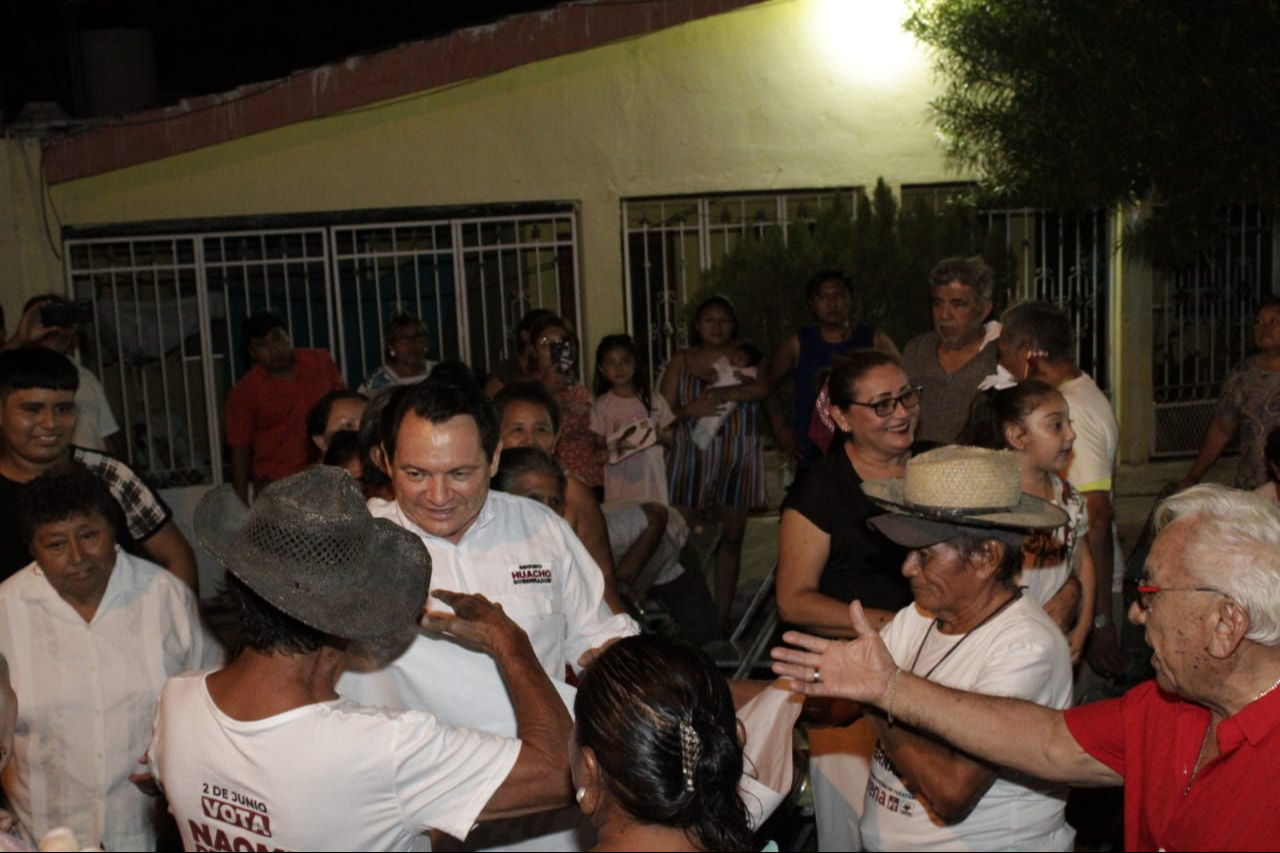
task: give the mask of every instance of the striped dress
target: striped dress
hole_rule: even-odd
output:
[[[699,508],[726,506],[753,509],[761,508],[766,504],[762,437],[760,425],[760,402],[737,403],[706,451],[699,451],[692,438],[693,419],[681,419],[674,426],[671,447],[666,460],[671,504]],[[678,379],[674,408],[686,405],[700,396],[709,385],[694,374],[683,372]]]

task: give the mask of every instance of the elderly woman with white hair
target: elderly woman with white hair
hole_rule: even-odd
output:
[[[1157,532],[1128,616],[1145,629],[1157,677],[1116,698],[1063,712],[1012,699],[1000,699],[934,684],[900,668],[873,633],[847,645],[791,632],[783,639],[803,649],[775,649],[775,671],[799,679],[792,687],[807,694],[841,696],[881,708],[898,722],[925,730],[978,759],[1043,779],[1084,786],[1124,785],[1126,849],[1274,850],[1280,847],[1280,825],[1270,804],[1280,797],[1280,616],[1280,508],[1256,494],[1203,484],[1164,500],[1155,513]],[[854,622],[867,624],[855,604]]]
[[[19,710],[13,758],[0,777],[9,805],[25,830],[36,838],[56,827],[69,827],[82,844],[116,850],[154,850],[153,802],[132,784],[130,774],[146,772],[137,762],[148,746],[156,700],[168,675],[215,666],[220,653],[201,625],[193,593],[170,573],[117,547],[113,522],[120,510],[104,482],[82,467],[75,465],[49,471],[23,488],[22,521],[34,561],[0,585],[0,652],[8,661]]]

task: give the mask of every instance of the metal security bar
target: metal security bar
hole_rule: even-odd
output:
[[[701,286],[703,274],[747,236],[760,237],[768,227],[782,226],[784,237],[790,223],[815,221],[819,211],[839,198],[845,200],[856,218],[861,192],[855,188],[800,190],[768,194],[737,194],[626,200],[622,201],[624,272],[629,328],[653,377],[674,352],[688,345],[689,297]]]
[[[222,413],[227,393],[249,367],[242,319],[257,311],[272,310],[284,319],[296,346],[330,349],[352,388],[358,385],[383,361],[385,322],[398,312],[420,316],[433,333],[431,358],[457,358],[489,369],[509,353],[510,330],[529,307],[548,307],[576,323],[580,313],[576,213],[569,210],[549,214],[475,216],[394,223],[64,239],[68,294],[94,303],[94,321],[80,330],[80,355],[87,368],[99,376],[124,434],[123,449],[130,464],[158,489],[223,482]]]
[[[69,240],[65,243],[68,290],[74,298],[91,300],[95,309],[92,324],[79,330],[80,359],[101,381],[120,424],[126,457],[159,488],[206,482],[218,451],[217,431],[207,413],[216,405],[209,363],[208,314],[225,315],[225,303],[210,303],[200,281],[197,239],[186,234],[168,237],[84,241]]]
[[[457,359],[489,371],[509,354],[512,329],[530,308],[545,307],[576,323],[580,313],[577,253],[576,218],[571,212],[522,216],[472,218],[333,228],[336,281],[341,320],[339,327],[349,381],[356,385],[380,366],[386,351],[384,326],[395,314],[408,313],[421,318],[430,329],[429,359]]]
[[[978,214],[985,225],[1003,235],[1003,244],[1014,262],[1017,276],[1015,293],[1007,294],[1006,303],[1029,299],[1043,299],[1054,303],[1067,313],[1076,332],[1076,362],[1080,368],[1090,374],[1104,392],[1110,391],[1111,378],[1107,359],[1110,331],[1109,299],[1111,276],[1111,249],[1107,237],[1107,214],[1101,211],[1077,215],[1042,209],[1023,208],[1004,210],[983,210]]]
[[[1278,254],[1275,247],[1279,234],[1274,216],[1257,205],[1235,205],[1224,211],[1227,231],[1212,252],[1197,263],[1163,277],[1157,284],[1153,302],[1155,432],[1152,445],[1154,458],[1196,453],[1228,374],[1250,353],[1253,343],[1253,322],[1261,295],[1276,292]]]

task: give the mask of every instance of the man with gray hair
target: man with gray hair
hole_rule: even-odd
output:
[[[972,756],[1044,779],[1083,786],[1125,785],[1125,849],[1278,849],[1280,824],[1269,804],[1280,797],[1280,658],[1280,507],[1255,494],[1204,484],[1167,499],[1157,509],[1154,521],[1158,531],[1128,614],[1145,631],[1157,677],[1119,697],[1062,712],[1015,699],[996,698],[947,688],[899,669],[857,605],[852,605],[854,624],[862,633],[857,641],[845,644],[789,631],[784,640],[803,649],[775,648],[775,672],[797,679],[792,688],[807,695],[842,696],[883,709],[889,721],[929,731]]]
[[[994,277],[992,270],[980,257],[952,257],[940,261],[930,273],[929,282],[933,330],[913,337],[903,349],[902,365],[911,381],[923,388],[917,439],[947,444],[954,441],[966,422],[971,402],[982,380],[996,371],[997,355],[984,323],[991,314]]]

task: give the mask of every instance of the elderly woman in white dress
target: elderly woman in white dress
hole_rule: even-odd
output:
[[[0,585],[0,653],[7,659],[19,710],[13,758],[0,778],[12,811],[34,838],[59,825],[71,828],[81,843],[118,850],[154,850],[153,802],[130,782],[130,774],[146,772],[138,763],[149,741],[155,702],[167,677],[184,671],[215,667],[221,654],[200,623],[194,595],[179,579],[154,564],[125,552],[117,546],[114,521],[121,512],[104,482],[79,465],[50,471],[23,488],[21,518],[34,561]]]

